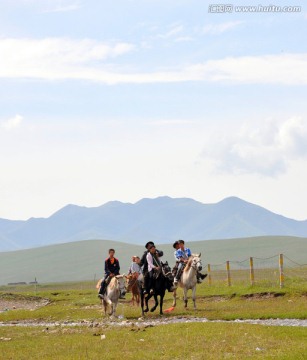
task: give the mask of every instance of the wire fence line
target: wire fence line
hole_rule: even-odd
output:
[[[301,264],[283,254],[275,255],[263,258],[253,257],[247,258],[241,261],[230,261],[228,260],[222,263],[216,264],[206,264],[208,275],[208,284],[213,285],[230,286],[234,284],[238,284],[254,286],[257,285],[266,286],[278,286],[281,288],[288,285],[286,284],[290,281],[307,282],[307,264]]]

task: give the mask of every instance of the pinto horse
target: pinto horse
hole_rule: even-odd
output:
[[[141,301],[142,315],[143,317],[148,310],[149,312],[148,303],[149,299],[153,296],[155,301],[155,305],[149,310],[152,312],[154,312],[160,303],[160,315],[163,315],[163,301],[165,294],[165,290],[173,291],[173,284],[174,278],[170,268],[167,262],[163,263],[161,261],[161,269],[156,275],[153,280],[153,286],[154,294],[143,294],[143,290],[141,284],[140,287]],[[159,304],[158,297],[160,295],[160,302]],[[144,307],[144,302],[145,304],[145,310]]]

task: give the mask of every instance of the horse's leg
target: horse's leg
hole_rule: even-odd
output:
[[[166,294],[161,294],[160,297],[160,315],[163,315],[163,305],[164,295]]]
[[[135,302],[136,302],[137,306],[139,305],[139,292],[137,287],[133,288],[135,289],[132,289]]]
[[[158,297],[156,293],[154,295],[155,305],[149,310],[152,312],[154,312],[156,309],[159,303],[158,302]]]
[[[140,294],[136,295],[136,300],[137,306],[139,306],[140,300],[140,295],[138,295]]]
[[[192,290],[192,298],[194,306],[194,310],[196,310],[196,285],[195,285]]]
[[[187,293],[188,291],[185,286],[183,290],[184,290],[184,297],[183,297],[185,305],[183,306],[186,308],[187,308],[188,298],[187,297]]]
[[[104,313],[106,317],[107,311],[107,303],[104,299],[102,300],[104,308]]]
[[[145,315],[144,310],[144,294],[141,292],[140,298],[141,296],[141,305],[142,315],[143,317]]]
[[[173,302],[172,306],[175,307],[176,305],[176,288],[173,292]]]
[[[149,310],[148,303],[149,299],[153,296],[151,294],[147,294],[149,295],[145,296],[145,303],[146,307],[144,311],[144,312],[148,312]]]
[[[111,302],[109,315],[112,316],[113,316],[114,310],[114,304]]]
[[[113,314],[111,314],[115,317],[117,307],[118,303],[118,302],[114,303],[113,304]]]

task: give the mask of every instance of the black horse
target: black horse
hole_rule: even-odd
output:
[[[153,281],[153,286],[154,294],[144,294],[140,283],[141,304],[142,312],[143,317],[148,310],[149,312],[148,303],[149,299],[153,296],[155,301],[155,305],[149,310],[152,312],[154,312],[159,304],[158,300],[158,296],[160,296],[160,315],[163,315],[163,301],[165,294],[166,290],[173,291],[173,285],[174,277],[172,273],[171,269],[167,262],[161,262],[161,270],[154,276]],[[146,307],[144,308],[144,302]]]

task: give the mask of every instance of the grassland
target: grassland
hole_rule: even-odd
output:
[[[98,301],[93,282],[48,284],[38,286],[14,287],[4,286],[0,288],[0,296],[9,293],[13,302],[16,296],[50,299],[49,305],[32,310],[10,310],[0,313],[0,321],[6,323],[27,321],[33,324],[45,322],[57,324],[57,326],[46,327],[29,326],[25,328],[4,326],[0,327],[0,337],[12,340],[0,341],[0,359],[95,359],[106,356],[110,359],[119,359],[123,356],[127,359],[216,359],[233,358],[240,359],[253,358],[304,359],[307,347],[307,328],[275,327],[237,323],[186,323],[147,327],[136,327],[115,328],[107,324]],[[183,308],[183,303],[179,299],[177,309],[162,318],[185,317],[202,317],[212,320],[286,318],[307,319],[307,281],[303,278],[299,278],[295,281],[287,280],[285,288],[262,286],[249,287],[238,285],[228,287],[221,283],[209,287],[207,283],[200,285],[197,291],[197,301],[198,309],[193,311],[191,301],[187,310]],[[117,312],[132,323],[140,317],[140,309],[130,304],[130,293],[125,300],[121,301]],[[97,327],[84,326],[71,327],[67,325],[74,321],[89,324],[96,323]],[[170,307],[172,301],[171,294],[167,294],[164,308]],[[149,313],[148,319],[161,319],[158,315]],[[182,295],[181,289],[178,295],[180,299]],[[105,335],[105,339],[101,340],[101,335]]]
[[[159,326],[133,331],[129,328],[118,329],[60,328],[49,330],[39,328],[9,328],[1,329],[2,335],[13,340],[0,343],[1,354],[5,354],[3,358],[8,359],[98,359],[102,358],[115,359],[221,359],[229,358],[236,359],[245,359],[249,358],[258,359],[267,358],[305,360],[307,328],[271,327],[225,323],[201,323],[199,324],[183,324]],[[105,339],[101,340],[101,334],[105,335]]]

